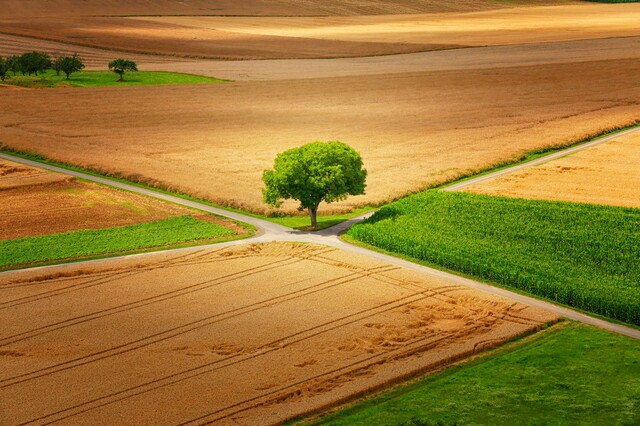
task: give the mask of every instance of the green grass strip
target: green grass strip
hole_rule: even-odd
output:
[[[62,72],[58,77],[53,71],[49,71],[37,77],[33,76],[10,75],[3,83],[22,87],[37,88],[80,87],[125,86],[154,85],[187,84],[204,84],[209,83],[224,82],[225,80],[202,76],[170,72],[143,71],[127,73],[125,75],[125,81],[119,82],[118,80],[119,76],[112,72],[108,71],[83,71],[72,74],[68,81]]]
[[[512,287],[560,303],[640,326],[640,213],[638,209],[560,202],[529,200],[460,193],[448,193],[437,191],[427,191],[396,202],[382,209],[368,220],[351,228],[348,235],[357,240],[383,249],[496,283]]]
[[[545,425],[579,424],[584,425],[606,425],[640,424],[640,342],[631,338],[611,333],[587,326],[570,323],[555,326],[546,331],[495,350],[491,354],[451,368],[322,418],[314,424],[348,425],[434,425],[438,424]]]
[[[81,230],[65,233],[0,241],[0,268],[41,263],[57,260],[84,258],[108,254],[132,252],[153,248],[177,245],[197,241],[216,239],[230,236],[234,234],[232,230],[214,223],[195,219],[191,215],[127,226],[95,230]]]

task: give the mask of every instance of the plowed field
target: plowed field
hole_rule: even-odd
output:
[[[615,140],[527,170],[518,172],[466,188],[468,192],[532,199],[557,200],[640,208],[640,136],[636,133]]]
[[[45,423],[61,421],[67,424],[118,424],[165,423],[270,424],[314,410],[414,374],[441,368],[455,361],[557,319],[555,315],[384,264],[322,246],[274,243],[266,245],[245,245],[227,249],[192,251],[181,255],[156,255],[135,259],[106,261],[92,266],[66,266],[45,271],[2,274],[0,289],[0,307],[2,372],[0,376],[1,423]]]
[[[247,232],[231,221],[197,213],[193,210],[131,193],[116,190],[88,182],[79,181],[71,177],[6,161],[0,159],[0,240],[7,240],[30,236],[54,234],[83,229],[96,229],[137,224],[172,217],[197,214],[199,219],[214,221],[242,233]]]
[[[91,17],[31,18],[27,20],[7,20],[2,23],[2,32],[112,50],[192,57],[235,59],[324,58],[369,56],[495,45],[503,45],[636,36],[640,35],[640,4],[608,5],[583,4],[532,8],[507,8],[487,12],[401,15],[295,18],[289,17],[221,17],[199,16],[143,17],[124,18],[112,17]]]
[[[325,0],[321,2],[314,0],[201,0],[155,0],[151,2],[147,0],[93,0],[89,2],[85,0],[3,0],[2,18],[66,16],[106,16],[141,15],[214,15],[285,16],[352,15],[423,13],[474,11],[526,5],[543,5],[574,2],[559,0],[511,0],[507,3],[490,0],[458,0],[454,2],[444,2],[440,0]]]

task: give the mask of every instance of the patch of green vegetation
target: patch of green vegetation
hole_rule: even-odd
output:
[[[489,355],[461,364],[322,418],[312,424],[351,425],[490,424],[494,425],[543,424],[619,425],[640,423],[640,344],[637,340],[575,323],[562,323],[545,331],[491,351]]]
[[[368,206],[352,210],[352,212],[340,214],[326,215],[318,215],[317,220],[317,227],[312,230],[322,230],[338,224],[345,221],[369,212],[375,209],[376,207]],[[297,216],[265,217],[265,219],[278,224],[300,230],[310,230],[310,221],[308,215],[295,215]]]
[[[396,202],[382,209],[371,218],[347,231],[349,236],[364,243],[506,286],[512,287],[557,302],[640,326],[640,209],[603,206],[574,203],[517,199],[461,193],[427,191]]]
[[[190,216],[173,218],[122,227],[92,230],[80,230],[66,233],[31,237],[0,241],[0,269],[14,268],[20,266],[28,266],[55,261],[66,261],[93,257],[145,251],[161,248],[184,246],[229,239],[236,234],[230,229],[211,222],[198,220]]]
[[[145,71],[126,73],[124,81],[117,81],[119,77],[114,72],[108,71],[82,71],[72,74],[70,79],[67,81],[64,75],[56,76],[55,71],[48,71],[36,77],[32,76],[9,76],[3,83],[22,87],[37,88],[80,87],[121,86],[154,85],[187,84],[199,84],[221,82],[225,80],[202,76],[187,74],[168,72],[149,72]]]

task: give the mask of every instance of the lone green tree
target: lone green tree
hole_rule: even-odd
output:
[[[108,66],[110,70],[111,70],[120,76],[119,81],[124,81],[123,77],[126,72],[137,71],[137,64],[131,60],[121,59],[117,59],[110,62]]]
[[[300,202],[299,211],[308,210],[313,228],[317,226],[317,215],[319,204],[323,201],[329,203],[346,199],[348,195],[355,195],[364,194],[367,172],[363,167],[363,163],[359,153],[344,143],[337,141],[330,142],[315,142],[280,153],[275,160],[273,169],[265,170],[263,174],[263,181],[266,186],[263,190],[264,201],[274,207],[280,207],[284,199],[293,199]]]
[[[82,60],[76,52],[73,56],[64,56],[59,59],[59,63],[61,71],[65,73],[67,81],[72,73],[80,71],[85,68],[85,66]]]

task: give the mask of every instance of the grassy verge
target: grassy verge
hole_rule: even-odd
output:
[[[201,244],[209,242],[217,242],[246,237],[251,234],[239,236],[233,230],[211,222],[198,220],[190,216],[173,218],[121,227],[92,230],[80,230],[66,233],[31,237],[0,241],[0,270],[55,263],[84,259],[110,256]]]
[[[634,209],[561,202],[538,201],[459,193],[445,193],[437,191],[427,191],[407,198],[385,207],[371,218],[351,228],[347,235],[357,240],[396,253],[506,286],[510,286],[546,299],[636,325],[640,325],[640,271],[637,267],[640,262],[640,209]]]
[[[225,81],[218,79],[209,77],[187,74],[168,72],[150,72],[144,71],[129,73],[125,74],[125,81],[121,82],[117,81],[119,77],[115,73],[108,71],[83,71],[72,74],[68,81],[62,72],[58,77],[53,71],[49,71],[36,77],[32,76],[10,76],[3,82],[6,84],[31,88],[81,87],[120,86],[155,85],[182,84],[199,84],[221,82]]]
[[[350,425],[443,424],[489,424],[502,425],[525,424],[636,424],[640,421],[640,343],[636,340],[575,323],[562,323],[545,331],[501,347],[474,359],[319,419],[312,424]]]

